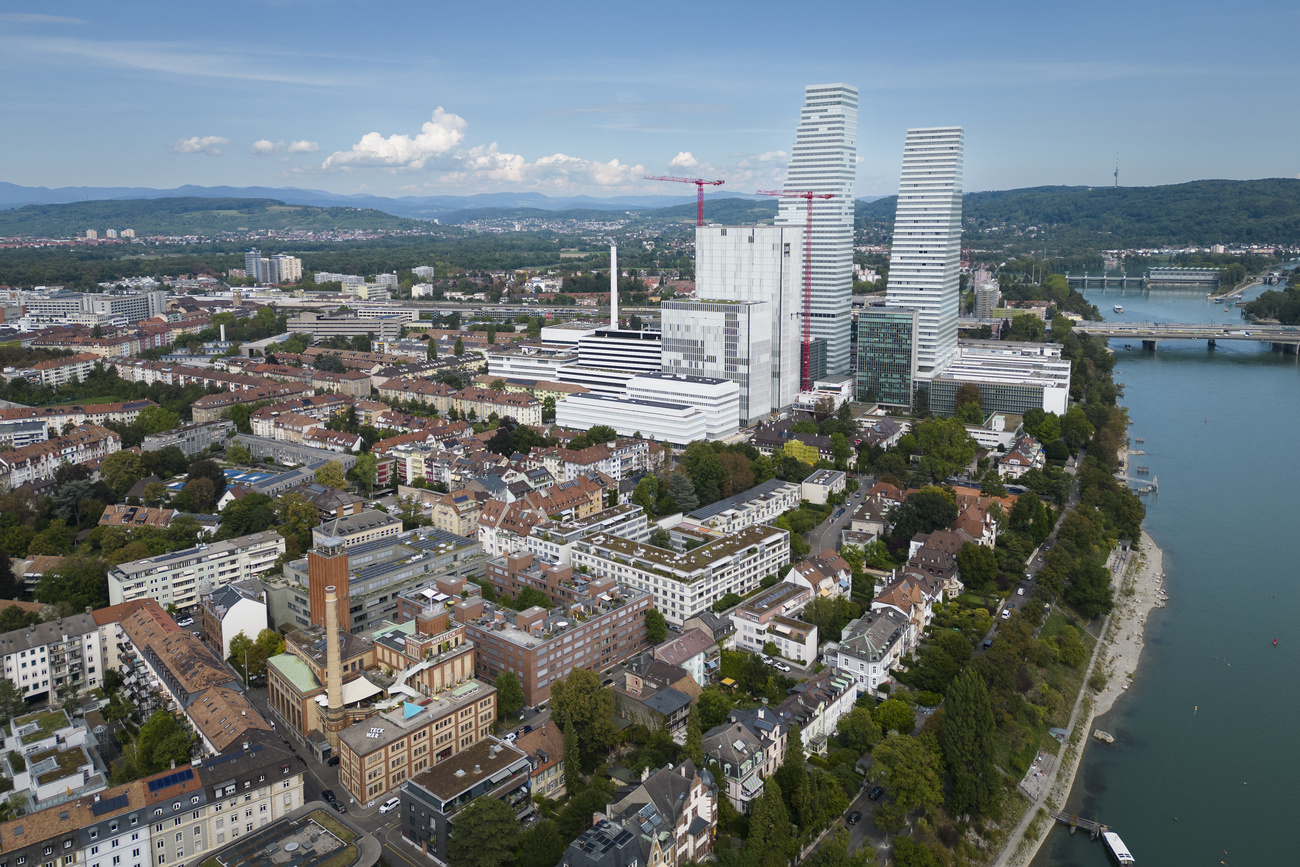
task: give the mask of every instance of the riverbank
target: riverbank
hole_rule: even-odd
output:
[[[1043,770],[1049,778],[1043,788],[1048,796],[1032,805],[1010,836],[994,864],[998,867],[1023,867],[1031,862],[1055,823],[1046,813],[1063,809],[1074,783],[1085,749],[1091,741],[1095,719],[1108,712],[1126,689],[1138,667],[1144,643],[1145,628],[1153,611],[1163,603],[1163,552],[1144,529],[1138,549],[1121,562],[1122,576],[1115,589],[1115,608],[1105,620],[1069,724],[1070,736],[1050,767]],[[1088,685],[1098,672],[1106,676],[1106,688],[1096,694]]]

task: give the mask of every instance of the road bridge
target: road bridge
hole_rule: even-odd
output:
[[[1300,353],[1300,326],[1260,325],[1239,326],[1208,323],[1204,324],[1135,322],[1076,322],[1074,331],[1110,339],[1140,341],[1144,349],[1155,350],[1160,340],[1206,340],[1209,348],[1214,348],[1218,341],[1229,340],[1270,344],[1274,350],[1294,354]]]

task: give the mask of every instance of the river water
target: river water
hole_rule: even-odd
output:
[[[1300,360],[1253,343],[1224,341],[1209,351],[1203,341],[1162,342],[1157,352],[1126,351],[1118,339],[1116,381],[1126,383],[1123,401],[1133,421],[1131,447],[1147,453],[1129,460],[1159,478],[1159,494],[1147,498],[1146,528],[1164,551],[1168,607],[1153,612],[1139,669],[1129,690],[1097,725],[1117,736],[1113,747],[1090,742],[1066,809],[1104,822],[1121,835],[1139,865],[1300,865],[1293,828],[1300,803],[1300,630],[1296,624],[1300,605],[1300,451]],[[1207,304],[1203,292],[1096,289],[1086,293],[1107,320],[1242,323],[1239,309]],[[1091,867],[1110,863],[1103,844],[1058,827],[1052,831],[1031,867]]]

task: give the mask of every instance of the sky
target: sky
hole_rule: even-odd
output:
[[[1121,185],[1144,186],[1203,178],[1300,177],[1300,114],[1294,110],[1300,72],[1290,57],[1300,3],[1251,0],[1230,4],[1200,0],[1056,3],[765,2],[406,2],[402,0],[217,0],[213,2],[6,0],[0,7],[0,180],[27,186],[273,186],[392,196],[532,191],[553,195],[673,194],[675,185],[644,181],[645,173],[726,179],[721,193],[781,187],[806,84],[842,82],[859,87],[858,196],[894,193],[907,128],[959,124],[966,129],[965,190],[974,191],[1054,184],[1110,185],[1118,156]]]

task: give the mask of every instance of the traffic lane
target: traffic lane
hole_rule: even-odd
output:
[[[836,507],[836,511],[831,513],[832,517],[809,532],[808,539],[813,553],[817,553],[828,548],[839,549],[840,531],[849,525],[852,517],[852,503],[847,503]],[[844,510],[838,519],[834,517],[840,509]]]

